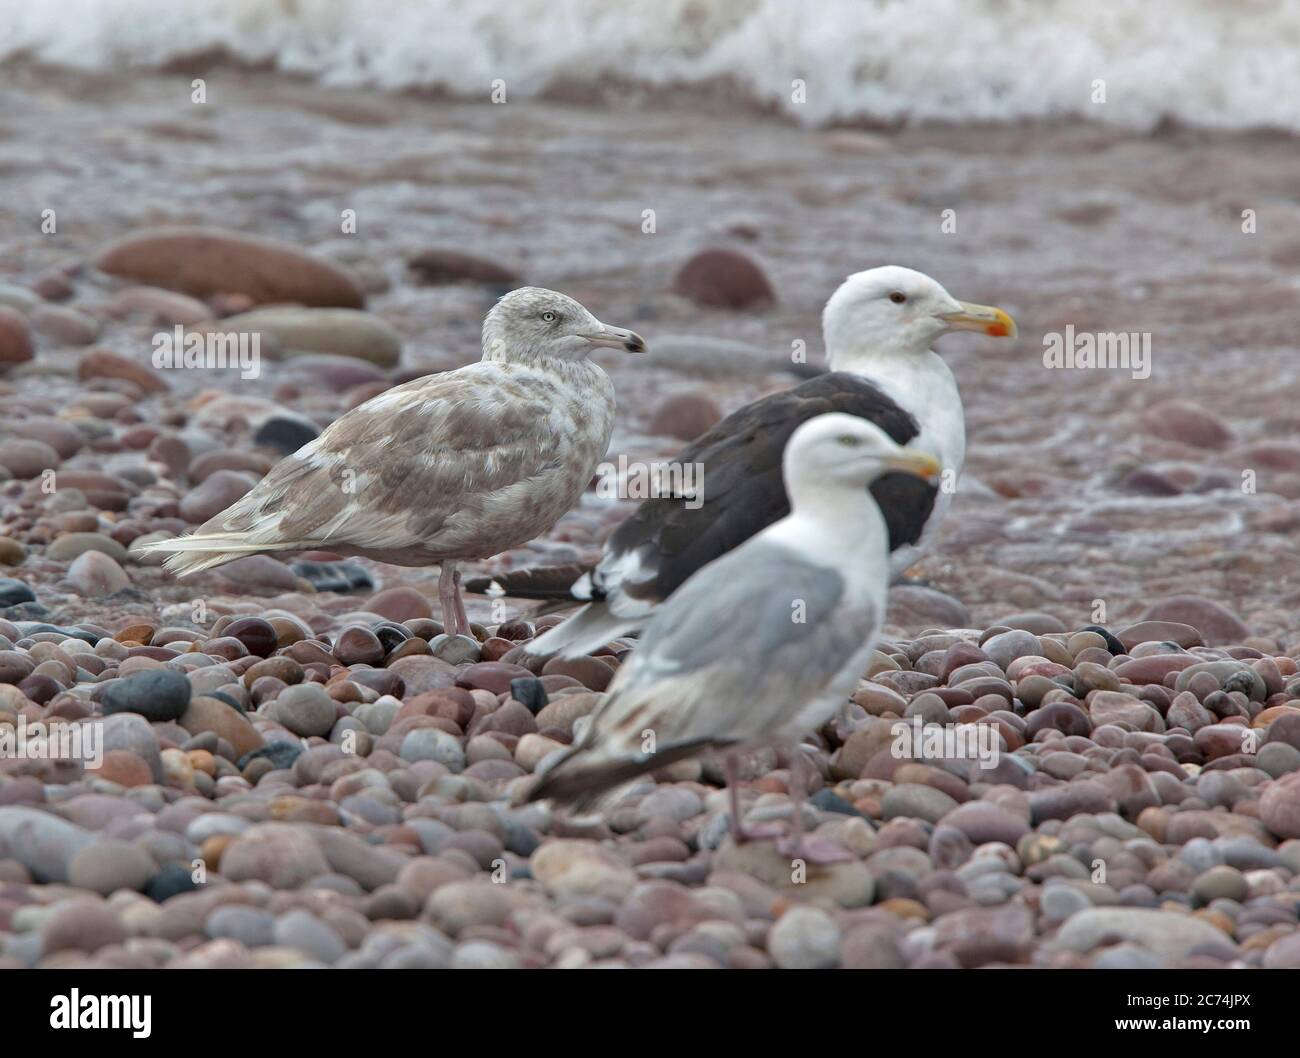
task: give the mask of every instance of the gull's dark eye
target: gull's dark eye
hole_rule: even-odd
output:
[[[894,291],[889,294],[889,299],[896,304],[904,304],[907,300],[906,295],[900,291]]]
[[[556,313],[552,311],[544,311],[541,316],[542,320],[548,323],[552,323],[556,321],[557,317]]]

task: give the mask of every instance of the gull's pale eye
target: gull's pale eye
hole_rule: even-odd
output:
[[[557,317],[556,313],[552,311],[544,311],[541,316],[542,320],[548,323],[552,323],[556,321]]]
[[[907,300],[906,295],[900,291],[894,291],[889,294],[889,299],[896,304],[904,304]]]
[[[852,435],[842,435],[837,439],[841,445],[853,447],[857,446],[860,443],[858,438]]]

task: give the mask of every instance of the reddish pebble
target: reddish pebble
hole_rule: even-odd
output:
[[[269,657],[277,647],[277,633],[274,627],[266,620],[256,617],[242,617],[230,622],[222,631],[222,635],[236,639],[246,648],[247,652],[262,658]]]
[[[614,675],[613,667],[593,657],[580,657],[576,658],[551,658],[542,669],[542,675],[563,675],[572,677],[591,690],[602,691],[607,688]]]
[[[364,608],[368,611],[399,623],[422,618],[431,618],[432,610],[428,598],[414,588],[402,586],[382,590],[369,599]]]

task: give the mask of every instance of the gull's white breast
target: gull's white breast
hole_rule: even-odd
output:
[[[931,543],[936,528],[945,515],[958,485],[964,463],[965,447],[964,409],[954,376],[946,363],[932,350],[919,357],[891,357],[872,364],[869,377],[918,422],[919,434],[906,446],[935,455],[944,469],[939,493],[918,545],[904,545],[891,554],[891,568],[897,573],[910,566]]]

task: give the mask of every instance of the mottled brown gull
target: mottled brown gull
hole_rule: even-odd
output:
[[[875,423],[896,441],[936,455],[954,487],[965,457],[964,409],[952,372],[931,347],[939,336],[962,329],[994,336],[1015,336],[1015,322],[999,308],[956,300],[931,276],[896,266],[883,266],[849,276],[827,302],[822,320],[830,372],[782,392],[763,397],[726,417],[675,457],[675,462],[703,467],[701,496],[648,498],[612,535],[597,566],[511,571],[495,578],[507,595],[587,604],[578,614],[530,644],[531,653],[584,654],[641,626],[660,603],[697,570],[784,515],[789,509],[781,478],[781,452],[794,430],[803,422],[827,412],[847,412]],[[883,475],[871,486],[888,523],[893,573],[898,574],[918,557],[950,503],[952,488],[941,489],[903,474]]]
[[[605,792],[673,761],[714,749],[724,752],[731,798],[733,836],[743,841],[735,779],[737,754],[765,744],[795,742],[824,723],[847,699],[867,666],[883,618],[889,577],[887,524],[867,485],[884,473],[901,472],[932,479],[941,469],[934,456],[898,445],[874,424],[852,415],[833,413],[816,417],[797,428],[783,454],[784,476],[792,505],[791,513],[689,578],[657,611],[629,659],[620,668],[607,697],[573,746],[545,763],[529,799],[547,799],[581,812],[599,805]],[[792,854],[817,859],[819,851],[804,844],[801,830],[802,752],[795,750],[790,785],[795,804]]]
[[[575,300],[555,291],[528,287],[506,294],[489,312],[482,328],[482,360],[456,370],[421,378],[381,393],[335,421],[318,437],[278,463],[251,492],[187,536],[146,544],[140,550],[167,554],[166,566],[183,577],[253,553],[320,549],[402,565],[440,564],[439,596],[448,633],[469,633],[469,623],[460,593],[457,562],[493,556],[545,533],[576,502],[607,450],[616,410],[611,379],[586,356],[596,346],[644,351],[644,341],[632,331],[603,324]]]

